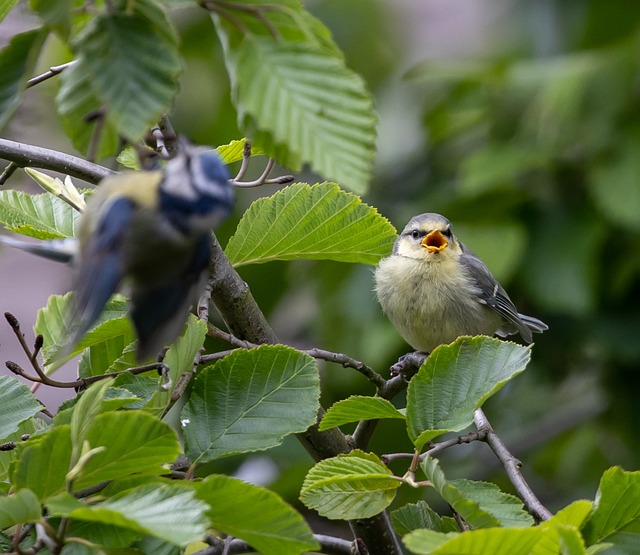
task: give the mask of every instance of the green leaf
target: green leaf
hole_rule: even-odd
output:
[[[30,489],[40,500],[44,500],[51,496],[65,490],[66,476],[69,470],[72,451],[70,428],[67,424],[50,429],[45,433],[31,438],[28,442],[21,444],[19,458],[10,468],[11,482],[17,491],[23,488]]]
[[[560,511],[550,519],[539,524],[539,527],[548,531],[535,546],[531,555],[554,555],[558,553],[562,553],[562,555],[570,555],[574,551],[562,551],[562,544],[569,542],[575,543],[575,539],[570,531],[571,529],[580,537],[578,532],[591,511],[592,505],[591,501],[578,500]],[[583,546],[580,555],[584,552],[584,544]]]
[[[481,487],[482,492],[485,496],[484,500],[476,491],[476,495],[471,495],[463,489],[458,488],[455,481],[449,482],[440,468],[437,460],[428,456],[420,465],[427,477],[432,483],[434,488],[440,495],[467,523],[472,528],[485,528],[501,526],[501,518],[512,522],[514,519],[513,512],[521,508],[522,503],[511,496],[502,497],[497,487],[490,484]]]
[[[145,405],[145,410],[160,417],[165,411],[171,400],[172,393],[182,374],[192,371],[194,360],[198,351],[202,348],[207,331],[207,324],[190,314],[185,331],[167,351],[163,361],[169,368],[169,376],[173,386],[167,390],[161,390],[157,387],[151,397]]]
[[[301,182],[280,190],[273,197],[257,199],[244,214],[235,233],[226,248],[226,253],[234,266],[300,258],[334,260],[344,262],[375,264],[384,256],[388,255],[396,238],[395,228],[373,208],[363,203],[358,196],[342,191],[335,183],[324,183],[310,186]]]
[[[138,11],[133,10],[125,12],[115,12],[99,16],[89,25],[75,43],[75,52],[91,77],[91,86],[94,93],[108,109],[107,120],[123,135],[132,140],[140,139],[169,107],[178,89],[177,79],[181,70],[180,61],[172,31],[166,19],[162,28],[158,27],[159,19],[152,21]],[[154,17],[161,17],[156,13]]]
[[[31,523],[39,521],[41,517],[41,510],[39,501],[36,495],[31,491],[27,489],[23,489],[10,496],[0,496],[0,530],[4,530],[17,524],[22,523]]]
[[[92,385],[80,396],[78,401],[73,409],[70,423],[70,427],[73,450],[71,465],[76,464],[83,448],[83,444],[92,425],[95,418],[100,414],[102,407],[102,401],[111,381],[106,379],[101,382]]]
[[[239,161],[243,159],[245,145],[248,139],[244,138],[239,140],[234,140],[227,144],[218,146],[216,150],[222,159],[226,164],[230,164]],[[251,157],[265,154],[261,148],[251,145]]]
[[[376,119],[371,98],[361,78],[346,67],[343,58],[316,40],[317,34],[311,40],[299,41],[275,40],[271,37],[241,32],[232,25],[222,23],[216,14],[213,18],[222,41],[232,85],[232,91],[237,108],[240,129],[253,129],[254,142],[264,148],[266,153],[296,171],[301,160],[308,161],[317,172],[359,193],[367,191],[375,151]]]
[[[399,419],[403,419],[406,417],[387,400],[377,397],[352,396],[348,398],[337,402],[329,408],[322,420],[319,427],[320,431],[322,431],[351,422],[355,422],[361,420],[368,420],[388,418]]]
[[[126,320],[124,318],[114,320],[112,324],[101,328],[101,331],[109,330],[109,335],[106,340],[93,344],[83,351],[78,368],[78,375],[83,378],[102,375],[106,373],[130,368],[138,365],[135,355],[134,333],[132,328]],[[120,328],[127,331],[124,333],[119,333]]]
[[[198,373],[192,383],[191,395],[182,413],[187,456],[191,461],[200,463],[233,454],[263,450],[280,444],[285,435],[302,432],[316,421],[319,393],[319,379],[315,360],[297,350],[279,345],[265,345],[251,350],[238,350]]]
[[[111,340],[117,337],[123,337],[123,343],[128,345],[134,338],[131,325],[127,319],[123,317],[126,307],[125,297],[116,295],[107,303],[95,325],[62,361],[56,358],[62,350],[66,347],[69,340],[69,328],[72,311],[72,292],[64,295],[50,295],[46,306],[38,311],[34,331],[36,335],[41,334],[45,342],[42,351],[45,363],[53,369],[59,367],[61,363],[78,354],[87,347]]]
[[[0,0],[0,22],[2,22],[8,14],[14,7],[17,4],[18,0]]]
[[[36,425],[44,427],[43,420],[32,418],[24,421],[19,425],[17,430],[11,434],[2,438],[2,442],[14,442],[18,447],[24,440],[21,438],[25,435],[32,436],[37,431]],[[3,493],[4,486],[9,486],[8,479],[11,466],[18,458],[20,449],[16,448],[8,451],[0,451],[0,493]]]
[[[71,32],[72,16],[72,8],[73,10],[72,0],[57,0],[54,2],[47,0],[29,0],[31,10],[37,13],[39,17],[47,26],[58,34],[62,40],[66,40]]]
[[[40,239],[57,239],[74,237],[80,214],[62,200],[50,194],[28,194],[21,191],[9,190],[2,190],[0,194],[0,223],[10,230],[21,234]]]
[[[0,376],[0,440],[4,440],[10,435],[18,430],[20,424],[38,413],[42,410],[42,406],[31,392],[28,386],[16,378],[9,376]]]
[[[286,503],[275,493],[264,488],[243,482],[237,479],[221,475],[210,475],[197,485],[197,496],[209,504],[210,508],[207,513],[212,527],[229,535],[243,539],[263,555],[298,555],[304,552],[317,550],[318,546],[309,527],[300,514]]]
[[[529,555],[532,549],[544,534],[539,528],[513,529],[493,528],[489,529],[468,531],[460,534],[443,534],[429,530],[416,530],[402,539],[411,552],[420,555]]]
[[[499,522],[502,527],[524,527],[533,526],[534,521],[530,514],[525,511],[522,501],[518,498],[512,495],[502,492],[496,484],[485,482],[481,482],[462,479],[449,481],[449,485],[454,487],[465,499],[473,501],[484,511],[494,516]]]
[[[442,517],[432,510],[425,501],[421,500],[414,504],[409,503],[398,509],[391,512],[391,520],[395,530],[398,535],[403,536],[417,529],[429,529],[435,531],[444,533],[453,532],[458,532],[459,528],[454,518],[448,517]]]
[[[59,78],[61,85],[56,97],[56,106],[58,115],[66,134],[71,140],[75,148],[81,152],[87,154],[90,147],[95,149],[96,157],[100,159],[115,154],[120,144],[120,140],[117,127],[108,117],[101,122],[87,116],[100,113],[104,104],[94,91],[91,74],[89,68],[91,61],[80,59],[73,65],[62,72]],[[96,134],[96,126],[100,126],[100,133]],[[92,145],[92,141],[96,140],[97,135],[98,144]]]
[[[600,542],[624,545],[624,549],[640,549],[640,471],[627,472],[618,467],[612,467],[603,474],[595,500],[593,512],[585,526],[583,533],[588,545]]]
[[[123,478],[133,475],[160,475],[167,471],[162,465],[173,462],[181,451],[176,435],[173,429],[163,422],[141,411],[134,410],[122,412],[109,412],[96,416],[91,423],[85,437],[91,449],[104,447],[103,451],[96,454],[85,463],[79,476],[74,483],[74,489],[81,489],[108,480]]]
[[[0,74],[2,78],[0,85],[0,130],[8,121],[21,103],[21,96],[34,69],[47,33],[45,29],[36,29],[13,36],[7,46],[0,51]]]
[[[207,527],[207,520],[205,513],[209,507],[206,503],[196,498],[194,489],[181,484],[148,484],[130,489],[118,494],[103,502],[87,507],[71,500],[57,499],[47,505],[52,515],[93,522],[98,522],[130,529],[143,534],[149,534],[176,545],[183,546],[203,538]]]
[[[410,437],[418,450],[433,438],[445,432],[462,430],[472,423],[474,412],[509,380],[524,370],[530,359],[530,349],[514,343],[487,337],[461,337],[451,344],[436,347],[409,384],[407,394],[407,426]]]
[[[321,515],[327,518],[344,520],[368,518],[383,511],[394,499],[395,491],[402,483],[375,455],[356,450],[349,453],[321,461],[311,468],[304,481],[300,494],[300,499],[308,508],[315,509]]]

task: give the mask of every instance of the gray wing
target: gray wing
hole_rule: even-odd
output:
[[[506,292],[494,277],[483,262],[469,249],[465,248],[460,258],[461,262],[479,291],[479,301],[493,309],[504,318],[507,324],[495,332],[499,335],[504,336],[516,333],[520,333],[525,342],[532,343],[532,331],[542,331],[548,327],[539,320],[519,314],[515,306]]]

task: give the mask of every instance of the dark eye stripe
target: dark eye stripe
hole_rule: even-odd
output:
[[[423,237],[427,235],[427,232],[423,230],[417,229],[412,229],[414,230],[407,231],[403,233],[403,237],[404,236],[410,237],[417,240],[418,239]]]

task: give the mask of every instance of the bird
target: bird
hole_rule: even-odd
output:
[[[73,314],[76,325],[69,345],[75,345],[97,320],[108,299],[125,281],[130,291],[130,315],[137,337],[136,358],[145,360],[176,339],[183,330],[189,311],[203,290],[210,256],[210,231],[219,225],[232,211],[234,200],[234,193],[227,167],[214,150],[183,143],[179,154],[169,161],[163,171],[130,171],[105,178],[89,201],[79,227],[80,242]]]
[[[446,217],[436,213],[425,213],[412,217],[395,242],[391,255],[381,260],[375,270],[375,291],[383,311],[405,341],[416,351],[428,354],[440,345],[451,343],[461,336],[486,335],[504,337],[518,333],[527,344],[533,341],[532,332],[540,333],[548,329],[548,325],[536,318],[520,314],[506,292],[481,259],[453,235],[451,223]]]
[[[54,260],[71,262],[75,268],[67,343],[54,358],[60,360],[70,355],[81,338],[95,325],[111,296],[123,287],[129,292],[129,315],[137,336],[136,357],[138,361],[146,360],[176,339],[183,330],[190,310],[204,289],[206,273],[210,257],[210,231],[217,227],[232,211],[235,197],[228,169],[216,152],[208,147],[197,147],[181,139],[179,153],[167,163],[164,169],[149,171],[127,171],[105,177],[90,197],[78,225],[77,238],[44,242],[33,244],[6,237],[2,242]]]

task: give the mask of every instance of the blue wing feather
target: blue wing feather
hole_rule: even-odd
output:
[[[122,256],[122,244],[126,239],[136,207],[135,203],[125,198],[116,198],[102,216],[95,232],[82,250],[77,278],[74,312],[74,326],[72,339],[69,345],[70,350],[92,326],[96,321],[110,297],[115,293],[123,277],[124,271]]]

